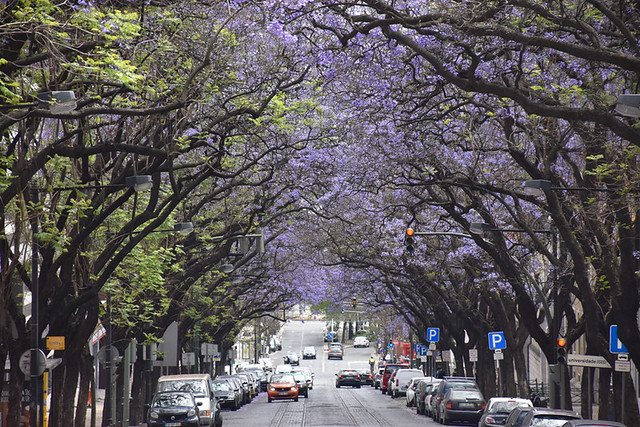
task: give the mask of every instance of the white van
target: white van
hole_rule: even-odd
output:
[[[161,376],[158,381],[156,392],[169,391],[190,391],[194,397],[200,413],[200,422],[201,426],[212,427],[222,427],[222,422],[221,409],[215,398],[212,385],[212,380],[209,374],[183,374],[181,375],[171,375]]]

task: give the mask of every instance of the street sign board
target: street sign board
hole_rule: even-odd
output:
[[[610,352],[615,354],[616,353],[620,353],[624,354],[628,353],[628,350],[624,344],[619,340],[618,335],[618,325],[610,325]]]
[[[501,332],[494,332],[488,333],[489,347],[490,350],[499,350],[507,348],[506,341],[504,336],[504,332],[500,331]]]
[[[428,328],[427,331],[427,341],[430,342],[438,342],[439,340],[439,328]]]
[[[615,371],[620,372],[630,372],[631,370],[631,362],[627,360],[616,360],[615,363]]]
[[[222,353],[218,352],[213,355],[213,361],[221,361],[221,354]]]
[[[64,350],[65,348],[65,336],[47,336],[46,339],[46,346],[47,350]]]
[[[19,367],[24,375],[31,375],[31,356],[32,350],[26,350],[21,356],[19,360]],[[37,360],[36,362],[37,366],[37,375],[41,375],[44,373],[46,366],[46,357],[43,351],[39,349],[36,350]]]
[[[504,358],[504,354],[501,349],[496,349],[494,352],[494,360],[496,361],[503,360]]]
[[[597,368],[601,368],[610,369],[611,367],[608,361],[604,357],[600,356],[593,355],[571,354],[567,354],[567,364],[571,366],[579,366]]]
[[[193,352],[186,352],[182,353],[182,364],[186,366],[191,366],[195,365],[195,353]]]
[[[415,346],[416,350],[415,351],[416,355],[421,356],[426,356],[428,349],[428,347],[422,344],[416,344]]]
[[[469,349],[469,361],[472,362],[477,362],[478,360],[478,350],[476,349]]]

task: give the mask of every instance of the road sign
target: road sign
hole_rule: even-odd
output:
[[[501,332],[494,332],[488,333],[489,347],[490,350],[499,350],[507,348],[506,341],[504,336],[504,332],[500,331]]]
[[[427,331],[427,341],[430,342],[438,342],[439,340],[439,328],[428,328]]]
[[[19,360],[19,367],[24,375],[31,375],[31,356],[32,350],[26,350],[21,356]],[[43,374],[45,370],[46,366],[46,357],[43,351],[39,349],[36,350],[37,358],[37,374],[38,376]]]
[[[502,349],[496,349],[494,352],[494,360],[496,361],[503,360],[504,358],[504,354],[502,351]]]
[[[47,336],[46,339],[46,346],[47,350],[64,350],[65,348],[65,337],[63,336]]]
[[[478,350],[476,349],[469,349],[469,361],[472,362],[477,362],[478,360]]]
[[[328,333],[327,336],[330,340],[331,339],[333,338],[333,334],[332,333]]]
[[[213,361],[221,361],[221,354],[220,352],[213,354]]]
[[[110,347],[110,352],[109,356],[111,360],[109,361],[113,363],[118,363],[120,359],[119,351],[116,347],[112,345],[113,346],[106,346],[101,348],[98,353],[97,357],[99,361],[105,368],[108,367],[107,353]]]
[[[186,352],[182,353],[182,364],[186,366],[191,366],[195,365],[195,353],[193,352]]]
[[[567,354],[567,364],[571,366],[579,366],[597,368],[601,368],[610,369],[611,367],[607,360],[601,356],[590,355],[572,354]]]
[[[610,353],[618,353],[627,354],[628,350],[624,344],[619,340],[618,335],[618,325],[610,325]]]
[[[427,356],[428,348],[426,345],[422,345],[421,343],[419,350],[418,355],[422,357],[425,356]]]

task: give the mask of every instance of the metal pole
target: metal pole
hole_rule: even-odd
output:
[[[624,423],[625,407],[625,384],[626,376],[625,372],[621,372],[621,388],[622,386],[621,395],[621,411],[620,422]]]
[[[32,270],[31,291],[32,295],[31,308],[31,341],[30,372],[30,381],[31,395],[29,421],[31,427],[37,427],[38,414],[41,407],[40,403],[38,362],[39,338],[39,289],[38,266],[38,251],[36,239],[38,232],[38,215],[34,210],[34,218],[32,222]],[[39,202],[39,197],[37,189],[32,189],[32,198],[35,207]]]

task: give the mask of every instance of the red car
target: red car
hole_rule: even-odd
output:
[[[267,389],[268,397],[268,402],[278,399],[292,399],[297,402],[299,398],[299,388],[292,373],[281,373],[279,374],[273,374],[270,379]]]
[[[408,369],[410,365],[404,364],[389,364],[389,363],[385,365],[380,386],[383,395],[387,393],[389,379],[393,373],[399,369]]]

